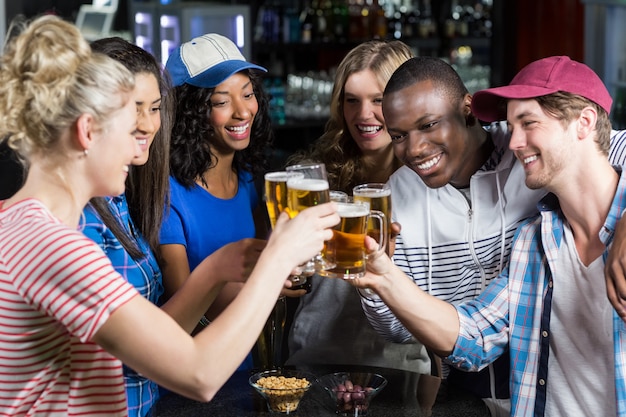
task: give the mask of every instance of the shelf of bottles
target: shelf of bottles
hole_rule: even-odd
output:
[[[440,55],[442,46],[470,45],[480,48],[488,46],[492,28],[491,11],[493,0],[451,0],[449,10],[440,11],[437,0],[269,0],[258,11],[254,36],[255,46],[259,52],[275,48],[276,44],[287,44],[291,47],[299,47],[303,50],[323,44],[325,48],[331,47],[342,48],[370,39],[400,39],[421,51],[435,51]]]
[[[275,121],[280,125],[293,118],[326,119],[334,68],[350,49],[362,41],[373,39],[396,39],[404,41],[413,49],[415,54],[441,57],[449,60],[457,69],[471,91],[489,87],[492,27],[491,13],[494,0],[451,0],[447,2],[436,0],[267,0],[258,10],[255,23],[252,59],[268,67],[273,78],[267,79],[267,86],[279,100],[273,100]],[[307,102],[292,103],[299,98]],[[444,3],[447,10],[441,10]]]

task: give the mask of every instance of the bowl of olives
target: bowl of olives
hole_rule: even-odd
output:
[[[366,416],[372,399],[387,385],[387,379],[380,375],[375,373],[359,372],[339,372],[325,375],[318,379],[319,383],[329,395],[335,406],[336,413],[345,416]]]

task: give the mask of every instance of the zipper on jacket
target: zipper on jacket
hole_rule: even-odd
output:
[[[486,288],[486,278],[484,269],[476,254],[474,243],[474,233],[473,210],[468,204],[468,211],[469,233],[468,240],[470,252],[475,264],[477,267],[480,275],[481,283],[479,290],[473,297],[475,297]]]

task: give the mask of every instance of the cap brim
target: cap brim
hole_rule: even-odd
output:
[[[535,86],[521,85],[508,85],[510,86],[497,87],[479,91],[474,94],[472,100],[472,113],[480,120],[486,122],[492,122],[506,120],[507,113],[506,102],[507,99],[527,99],[539,97],[557,92],[558,90]]]
[[[246,61],[230,60],[218,64],[194,77],[189,78],[185,83],[202,88],[212,88],[220,84],[235,73],[248,69],[258,70],[264,72],[268,70],[264,68]]]

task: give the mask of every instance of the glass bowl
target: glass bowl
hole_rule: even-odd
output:
[[[296,411],[302,398],[311,387],[316,380],[315,376],[309,373],[304,371],[285,369],[276,369],[256,373],[249,378],[249,383],[260,395],[266,399],[268,409],[273,412],[278,412],[288,414],[292,413]]]
[[[337,414],[345,416],[365,416],[372,400],[387,384],[387,379],[378,374],[362,372],[337,372],[320,377],[318,381],[328,394],[335,405]]]

